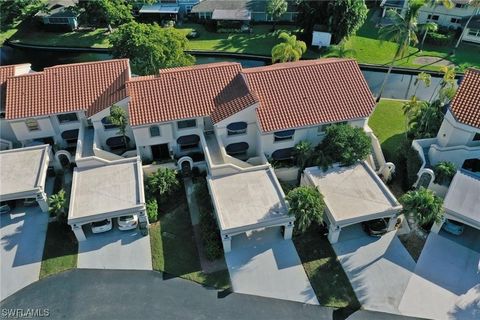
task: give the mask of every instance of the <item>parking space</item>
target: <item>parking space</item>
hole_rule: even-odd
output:
[[[365,309],[370,310],[394,313],[400,313],[398,308],[415,266],[415,263],[394,232],[390,232],[380,237],[370,237],[362,229],[361,224],[356,224],[343,229],[338,242],[332,245],[346,273],[359,300]]]
[[[79,242],[78,264],[78,268],[99,269],[113,269],[136,270],[152,270],[152,266],[150,242],[150,237],[142,235],[138,228],[133,230],[121,231],[117,229],[116,221],[114,221],[114,225],[112,230],[106,232],[94,234],[91,231],[90,226],[87,225],[83,227],[86,235],[86,240]]]
[[[480,236],[480,231],[472,228],[466,228],[463,234],[459,236],[451,235],[442,231],[438,234],[430,233],[417,264],[414,275],[411,279],[406,290],[399,309],[405,313],[435,319],[478,319],[480,315],[480,275],[478,271],[480,252],[479,244]]]
[[[17,291],[39,279],[40,270],[46,233],[48,222],[48,214],[43,213],[39,206],[29,207],[18,206],[9,213],[4,213],[1,215],[0,242],[0,248],[1,257],[0,261],[1,275],[0,301]]]

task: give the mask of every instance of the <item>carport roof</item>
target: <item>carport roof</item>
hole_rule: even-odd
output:
[[[145,206],[142,168],[140,159],[138,157],[113,161],[109,164],[96,167],[80,168],[75,168],[73,175],[68,220],[68,224],[83,224],[116,216],[131,214],[137,211],[144,210]]]
[[[458,218],[464,222],[477,228],[480,228],[480,177],[466,171],[460,170],[455,175],[451,183],[444,201],[444,206],[446,213]]]
[[[208,181],[221,231],[224,233],[236,233],[248,231],[281,224],[289,221],[293,221],[293,217],[289,216],[282,189],[272,170],[263,168],[252,171],[247,171],[231,175],[216,177],[209,177]]]
[[[324,197],[327,208],[326,212],[331,222],[337,225],[344,226],[383,217],[391,216],[401,210],[401,206],[395,197],[383,182],[366,162],[361,162],[348,167],[343,167],[336,165],[324,172],[323,170],[317,167],[312,167],[305,169],[305,176],[311,183],[317,187]]]
[[[0,199],[3,201],[26,198],[35,197],[37,193],[44,191],[45,182],[50,156],[50,145],[39,145],[30,147],[7,150],[0,152]]]

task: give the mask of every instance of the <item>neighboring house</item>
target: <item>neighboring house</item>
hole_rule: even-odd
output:
[[[191,12],[193,7],[201,1],[199,0],[159,0],[155,3],[151,4],[145,4],[140,7],[138,11],[138,14],[146,16],[151,15],[157,15],[162,16],[166,18],[175,18],[179,15],[186,15]]]
[[[480,14],[479,14],[475,16],[474,16],[470,22],[467,29],[465,31],[462,39],[465,41],[471,42],[478,43],[480,44]],[[464,17],[462,21],[462,24],[466,24],[468,19],[468,17]]]
[[[267,1],[263,0],[238,0],[234,1],[214,0],[203,0],[192,8],[192,13],[197,14],[200,19],[211,20],[231,20],[264,21],[273,21],[273,17],[266,12]],[[287,12],[278,20],[285,21],[295,21],[298,14],[298,10],[295,1],[288,1],[288,5]]]
[[[45,25],[50,25],[55,26],[64,27],[71,30],[77,29],[78,25],[77,19],[79,15],[79,13],[72,9],[78,2],[78,0],[49,0],[48,3],[48,9],[46,12],[40,11],[35,16]]]
[[[126,93],[125,84],[131,77],[128,59],[63,65],[47,68],[40,72],[7,78],[6,111],[6,116],[17,139],[24,145],[43,143],[56,145],[60,148],[75,148],[80,127],[94,125],[97,129],[97,133],[101,138],[100,145],[109,152],[119,147],[117,143],[110,143],[120,140],[117,130],[113,130],[107,125],[98,125],[97,120],[101,121],[109,112],[109,107],[118,103],[126,107]]]
[[[440,161],[448,161],[454,163],[458,169],[462,168],[474,172],[480,172],[480,69],[471,69],[466,72],[454,99],[448,109],[436,138],[426,139],[414,140],[412,145],[419,153],[422,162],[422,166],[418,173],[418,178],[414,186],[418,187],[421,186],[428,187],[433,185],[434,175],[432,167]]]
[[[19,143],[18,142],[9,122],[5,118],[5,109],[6,91],[7,79],[10,77],[26,74],[31,72],[31,64],[20,64],[16,65],[0,66],[0,150],[11,149],[13,144]]]

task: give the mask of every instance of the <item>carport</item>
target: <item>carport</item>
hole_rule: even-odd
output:
[[[51,147],[48,145],[40,145],[30,147],[0,151],[0,201],[7,201],[31,198],[35,198],[43,212],[48,212],[47,196],[45,192],[45,183],[50,160],[53,159],[51,152]]]
[[[337,243],[342,228],[366,221],[382,218],[390,218],[388,228],[389,231],[393,230],[395,226],[397,216],[402,208],[398,201],[388,188],[365,161],[363,161],[348,167],[336,165],[326,171],[316,167],[312,167],[305,169],[301,184],[304,185],[311,185],[317,187],[324,197],[326,207],[325,211],[329,228],[328,240],[332,243]]]
[[[433,232],[438,233],[446,219],[450,219],[458,221],[480,230],[480,176],[465,170],[460,170],[454,176],[444,200],[445,213],[444,218],[440,223],[436,224],[431,228]]]
[[[145,203],[142,168],[140,158],[138,157],[107,162],[103,165],[92,167],[74,168],[68,218],[68,222],[77,237],[78,241],[82,241],[86,239],[82,226],[90,223],[96,221],[128,215],[134,214],[138,215],[140,227],[146,228],[148,224],[148,219],[145,212]]]
[[[287,205],[284,199],[284,194],[278,181],[271,168],[266,169],[261,168],[230,175],[214,177],[209,176],[207,179],[209,188],[214,206],[225,252],[231,252],[231,240],[233,236],[260,229],[283,226],[284,239],[290,239],[292,235],[294,220],[293,216],[288,215]]]

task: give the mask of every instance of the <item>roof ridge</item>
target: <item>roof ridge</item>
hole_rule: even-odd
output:
[[[287,62],[270,65],[257,67],[248,68],[243,71],[246,74],[274,71],[277,70],[292,69],[310,67],[310,66],[319,65],[339,63],[344,63],[353,61],[357,61],[353,59],[333,58],[324,58],[322,59],[301,60],[294,62]]]
[[[83,62],[68,64],[62,64],[44,68],[43,72],[44,71],[46,71],[54,69],[59,69],[71,67],[76,66],[97,65],[95,64],[108,64],[122,62],[127,62],[129,65],[129,59],[127,58],[124,58],[120,59],[115,59],[96,61]]]
[[[0,69],[4,69],[16,67],[20,66],[24,66],[28,65],[31,66],[31,64],[29,63],[18,63],[20,64],[16,64],[6,65],[0,66]]]
[[[11,76],[7,78],[7,80],[19,78],[23,77],[32,76],[36,76],[45,75],[44,71],[36,72],[37,71],[33,72],[22,74]]]
[[[229,62],[225,61],[223,62],[219,62],[203,64],[189,66],[177,67],[168,68],[160,69],[159,71],[159,75],[179,72],[183,72],[195,70],[200,70],[216,68],[228,66],[240,66],[241,69],[241,64],[238,62]]]

